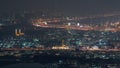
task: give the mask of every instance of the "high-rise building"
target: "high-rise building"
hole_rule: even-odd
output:
[[[23,36],[25,34],[20,30],[22,29],[15,29],[15,35],[18,36]]]

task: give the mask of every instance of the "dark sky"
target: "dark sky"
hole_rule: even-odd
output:
[[[0,10],[3,11],[18,10],[34,10],[43,9],[60,10],[64,12],[77,13],[86,13],[88,12],[93,13],[97,13],[105,11],[120,11],[120,0],[0,0]]]

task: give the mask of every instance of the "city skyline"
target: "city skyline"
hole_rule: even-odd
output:
[[[83,0],[0,0],[0,63],[1,61],[0,68],[17,68],[13,66],[15,65],[18,68],[25,68],[26,64],[30,63],[29,67],[28,68],[36,67],[41,68],[120,68],[120,14],[120,10],[119,5],[120,7],[120,1],[116,0]],[[33,65],[36,64],[35,66]]]

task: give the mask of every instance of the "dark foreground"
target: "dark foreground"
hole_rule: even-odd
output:
[[[83,62],[85,61],[72,60],[68,59],[69,60],[54,60],[56,61],[52,60],[54,61],[48,60],[44,62],[15,62],[11,61],[7,62],[9,61],[3,62],[1,62],[0,65],[1,65],[0,68],[120,68],[120,64],[118,63],[113,63],[115,62],[111,63],[107,62],[107,63],[103,61],[102,62],[98,60],[95,60],[100,62],[96,63],[91,61],[90,63],[90,61],[86,62],[87,61]],[[43,60],[45,60],[44,58]]]
[[[1,57],[0,64],[0,68],[120,68],[120,60],[118,59],[108,59],[94,58],[88,59],[84,57],[77,57],[61,56],[45,55],[41,54],[43,55],[35,55],[34,57],[30,55],[23,56],[18,58],[18,57],[11,56],[7,56]]]

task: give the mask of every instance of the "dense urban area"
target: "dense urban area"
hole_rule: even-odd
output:
[[[20,12],[6,13],[0,15],[0,61],[6,62],[5,61],[12,63],[15,62],[17,63],[22,62],[42,62],[44,63],[48,61],[44,60],[40,60],[42,59],[46,59],[52,62],[54,59],[54,63],[56,61],[58,65],[51,65],[54,66],[50,68],[58,68],[55,66],[60,66],[64,64],[69,64],[66,66],[71,66],[75,67],[75,65],[79,65],[75,59],[80,59],[77,61],[90,62],[94,62],[92,63],[98,62],[102,63],[104,61],[110,63],[115,62],[119,62],[120,60],[120,15],[118,14],[109,14],[86,16],[65,16],[63,13],[53,12],[55,14],[49,14],[52,12],[38,11],[39,12],[31,11],[18,11]],[[97,65],[94,65],[90,67],[93,67]],[[107,66],[110,67],[109,63]],[[72,59],[70,60],[67,59]],[[86,66],[88,65],[83,65]]]

